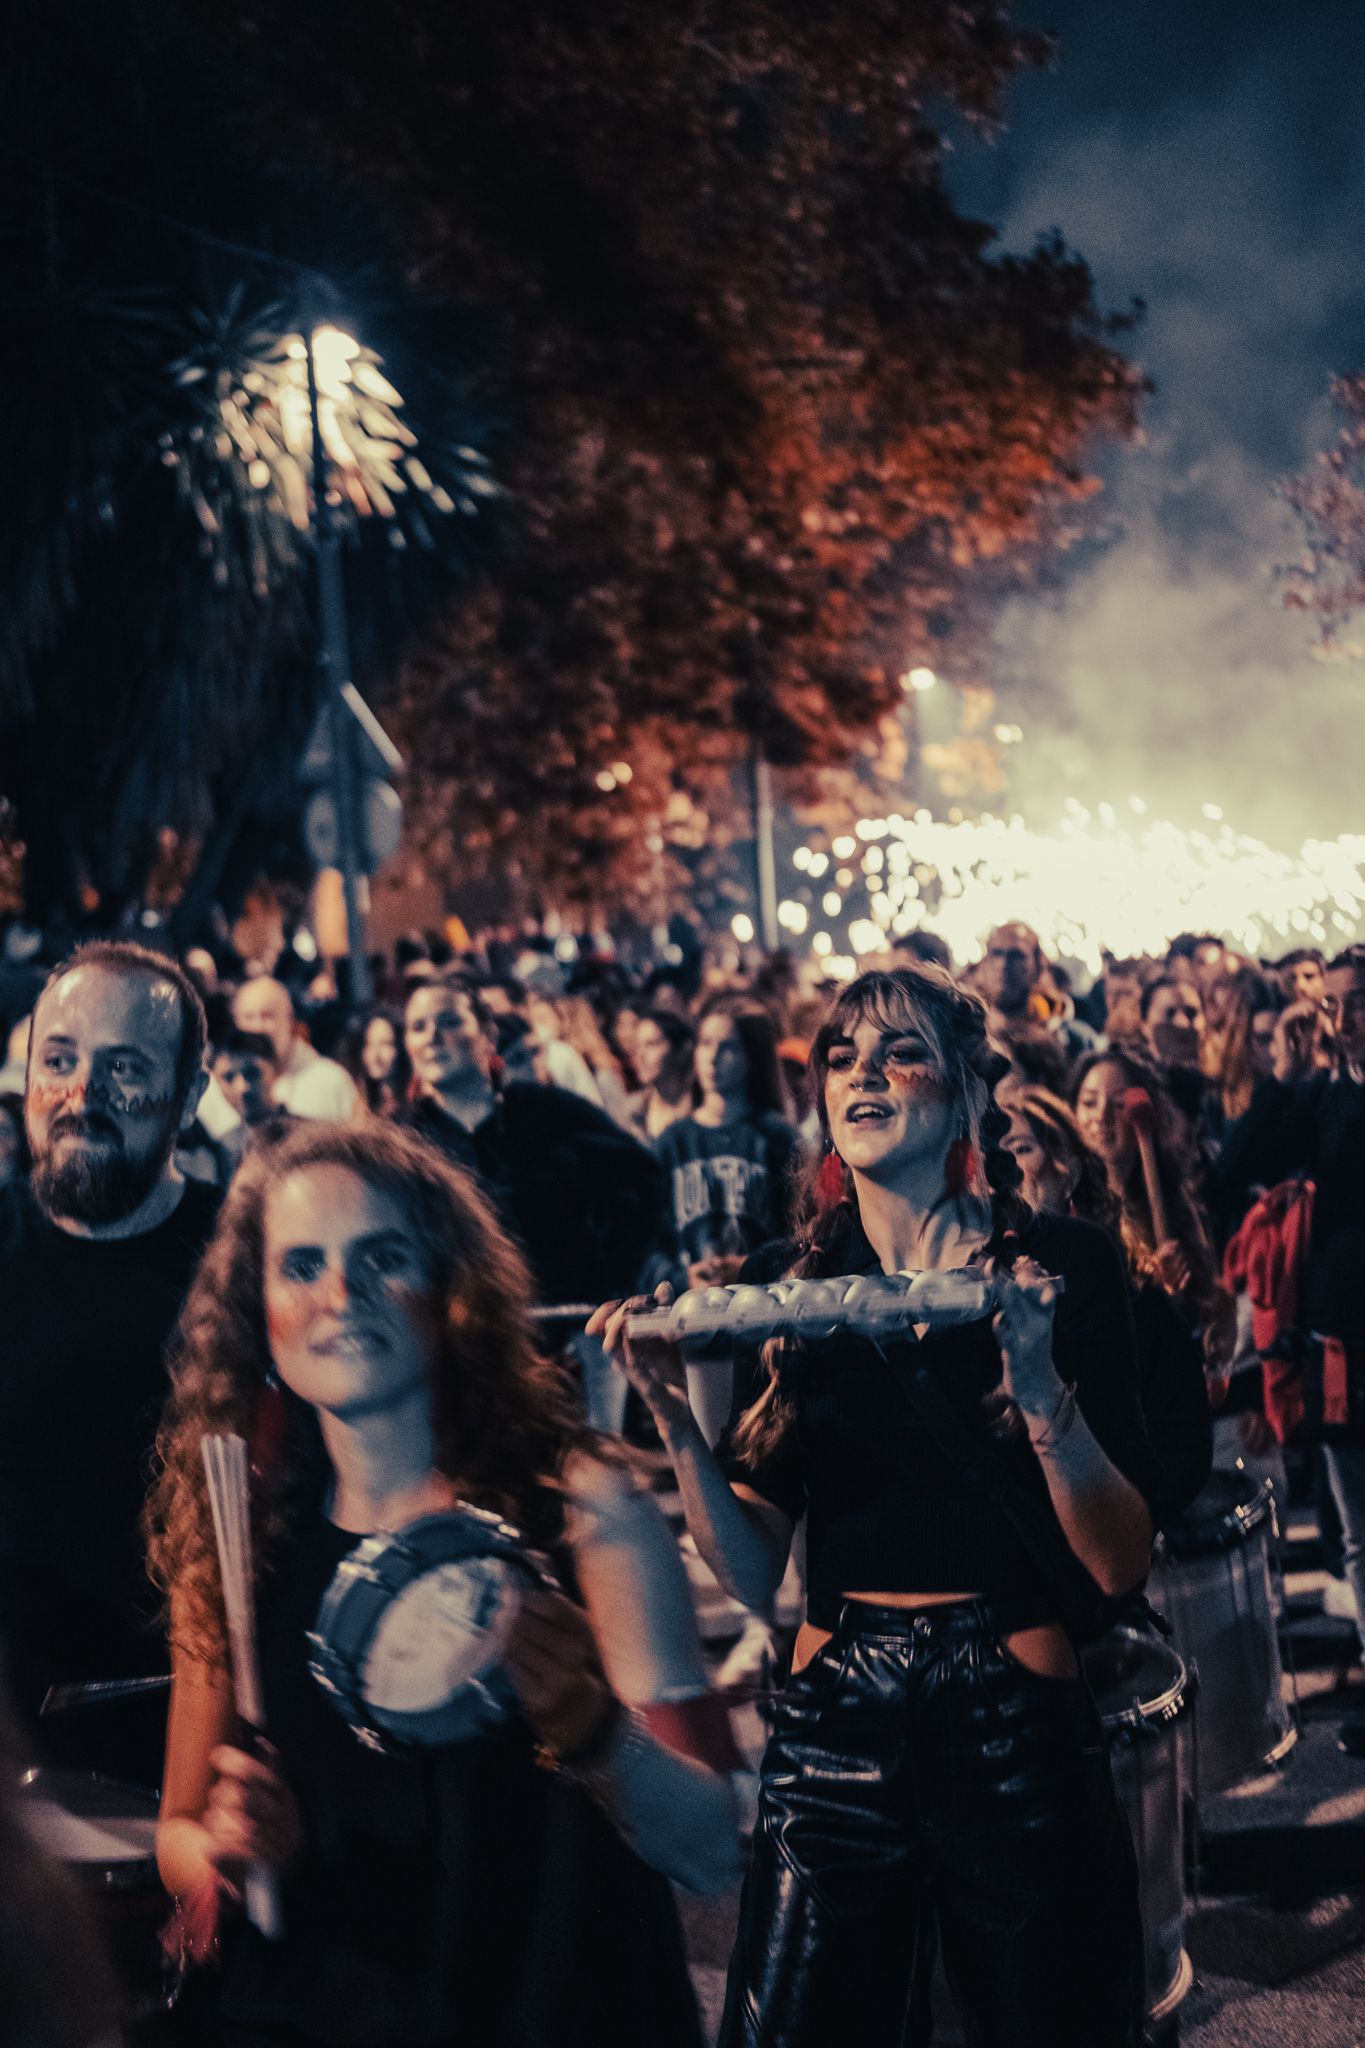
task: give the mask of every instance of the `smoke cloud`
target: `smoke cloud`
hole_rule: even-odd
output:
[[[1144,298],[1149,313],[1132,346],[1156,381],[1145,447],[1106,455],[1101,536],[1074,554],[1050,592],[1013,600],[998,623],[1000,714],[1022,725],[1026,742],[1009,756],[1012,800],[1036,824],[1050,823],[1067,797],[1123,805],[1132,793],[1184,824],[1215,802],[1237,828],[1282,847],[1361,828],[1360,767],[1365,721],[1365,669],[1313,660],[1308,621],[1282,609],[1274,569],[1297,552],[1296,526],[1274,495],[1276,479],[1305,465],[1331,435],[1327,379],[1365,359],[1365,275],[1358,224],[1365,219],[1365,160],[1354,143],[1365,24],[1357,8],[1206,5],[1194,10],[1133,9],[1154,30],[1165,20],[1172,36],[1141,47],[1106,8],[1064,5],[1057,74],[1018,87],[1010,131],[994,152],[966,151],[951,180],[958,200],[1000,225],[1004,247],[1026,246],[1053,225],[1090,261],[1103,305]]]

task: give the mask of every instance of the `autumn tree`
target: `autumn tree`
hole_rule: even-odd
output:
[[[1365,608],[1365,370],[1333,381],[1332,394],[1340,425],[1335,445],[1318,455],[1310,470],[1283,486],[1283,494],[1302,522],[1305,543],[1302,557],[1285,571],[1285,603],[1313,618],[1319,652],[1360,658],[1365,655],[1365,647],[1349,638],[1353,625]]]
[[[991,131],[1011,77],[1051,54],[992,0],[846,0],[836,9],[786,0],[460,0],[391,0],[384,13],[342,0],[202,0],[197,18],[249,69],[260,98],[255,144],[266,156],[285,133],[397,219],[418,287],[467,302],[488,318],[512,539],[405,665],[395,714],[414,764],[406,793],[426,855],[451,877],[499,876],[513,899],[620,903],[658,892],[675,845],[724,824],[735,767],[754,738],[794,779],[846,758],[898,701],[900,672],[920,660],[969,681],[985,675],[989,591],[1039,549],[1064,544],[1094,488],[1085,457],[1094,436],[1132,433],[1144,379],[1114,344],[1126,322],[1101,315],[1085,263],[1053,236],[1022,256],[996,253],[991,229],[956,212],[942,184],[946,130]]]

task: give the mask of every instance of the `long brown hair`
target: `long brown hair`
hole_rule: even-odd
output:
[[[431,1385],[435,1464],[468,1502],[522,1522],[536,1520],[546,1484],[557,1481],[571,1452],[596,1442],[577,1414],[567,1378],[537,1350],[528,1311],[534,1295],[529,1271],[474,1182],[413,1133],[388,1123],[355,1126],[302,1122],[278,1142],[250,1154],[235,1178],[178,1322],[170,1357],[172,1391],[157,1439],[158,1470],[144,1516],[150,1571],[169,1598],[175,1639],[195,1654],[214,1659],[223,1655],[224,1627],[216,1551],[201,1461],[204,1434],[225,1432],[258,1439],[263,1408],[282,1398],[290,1424],[280,1455],[253,1460],[253,1546],[258,1567],[276,1556],[309,1490],[322,1484],[326,1459],[313,1411],[290,1395],[266,1391],[271,1359],[264,1310],[264,1223],[269,1196],[289,1178],[314,1166],[340,1166],[398,1202],[425,1257],[440,1309],[441,1339]]]
[[[1153,1105],[1153,1134],[1158,1182],[1172,1236],[1185,1256],[1192,1275],[1186,1298],[1203,1340],[1206,1362],[1214,1367],[1229,1357],[1235,1337],[1235,1310],[1220,1280],[1198,1184],[1198,1161],[1186,1121],[1151,1062],[1129,1046],[1111,1047],[1084,1055],[1073,1072],[1069,1093],[1073,1109],[1088,1075],[1101,1064],[1114,1064],[1131,1087],[1143,1089]],[[1126,1174],[1119,1176],[1111,1165],[1108,1170],[1121,1209],[1120,1234],[1130,1271],[1136,1281],[1159,1283],[1155,1229],[1137,1148]]]
[[[831,1145],[825,1097],[830,1051],[835,1042],[849,1038],[858,1022],[871,1021],[888,1030],[903,1027],[909,1015],[936,1053],[959,1117],[964,1166],[961,1185],[945,1199],[977,1198],[989,1202],[992,1216],[991,1254],[998,1255],[1006,1238],[1020,1233],[1032,1216],[1020,1193],[1022,1172],[1002,1141],[1009,1128],[1008,1114],[995,1100],[995,1090],[1009,1071],[1009,1060],[989,1042],[985,1004],[933,964],[864,973],[838,994],[813,1038],[809,1062],[812,1091],[823,1141],[823,1152],[808,1162],[796,1185],[797,1256],[787,1277],[800,1278],[838,1273],[859,1215],[853,1178]],[[776,1449],[794,1421],[794,1407],[781,1390],[780,1375],[789,1351],[785,1342],[765,1346],[766,1386],[735,1428],[734,1445],[745,1462],[754,1467]]]
[[[1025,1122],[1052,1165],[1074,1169],[1075,1179],[1070,1202],[1071,1215],[1096,1224],[1121,1245],[1122,1208],[1102,1161],[1085,1144],[1072,1109],[1058,1096],[1040,1086],[1010,1088],[1007,1109]]]

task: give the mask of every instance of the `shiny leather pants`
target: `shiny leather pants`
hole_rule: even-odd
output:
[[[978,1602],[914,1614],[848,1602],[833,1640],[793,1680],[779,1702],[763,1764],[759,1810],[718,2048],[924,2048],[931,2038],[928,1986],[936,1935],[970,2048],[1136,2048],[1142,2030],[1143,1968],[1136,1868],[1125,1819],[1113,1790],[1098,1714],[1084,1679],[1039,1677],[1002,1648],[1001,1635],[1026,1624]]]

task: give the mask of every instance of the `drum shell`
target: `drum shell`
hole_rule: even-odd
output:
[[[65,1769],[38,1769],[27,1772],[21,1782],[19,1809],[39,1847],[64,1870],[85,1901],[90,1922],[112,1968],[122,2024],[132,2029],[169,2012],[176,2002],[182,1978],[163,1950],[161,1935],[172,1913],[155,1861],[154,1840],[158,1803],[151,1791],[94,1775]],[[141,1854],[76,1856],[51,1843],[42,1818],[45,1806],[94,1824],[131,1825],[146,1844]]]
[[[1190,1723],[1191,1689],[1183,1660],[1164,1643],[1129,1629],[1119,1629],[1085,1652],[1084,1663],[1103,1725],[1115,1788],[1128,1823],[1138,1869],[1145,1966],[1146,2001],[1149,2017],[1164,2022],[1185,1997],[1194,1975],[1184,1947],[1185,1916],[1182,1735]]]
[[[1218,1473],[1191,1513],[1165,1536],[1148,1592],[1170,1623],[1176,1649],[1199,1678],[1193,1729],[1192,1789],[1198,1799],[1229,1789],[1280,1760],[1297,1739],[1285,1698],[1271,1574],[1271,1494],[1236,1473]]]

